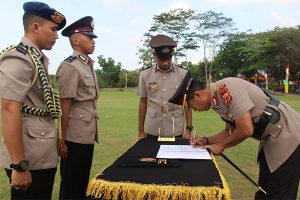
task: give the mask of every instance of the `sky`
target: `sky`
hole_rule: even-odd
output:
[[[232,19],[238,31],[241,32],[251,29],[253,33],[271,30],[275,27],[290,27],[300,25],[300,0],[44,0],[43,2],[65,15],[68,25],[85,16],[91,16],[94,18],[95,32],[99,37],[95,40],[96,44],[96,48],[94,52],[90,57],[96,61],[94,66],[96,70],[101,68],[97,62],[97,56],[103,55],[106,59],[110,57],[116,61],[121,63],[123,69],[132,70],[140,68],[137,53],[144,33],[148,31],[152,24],[154,15],[174,9],[179,8],[186,9],[192,9],[199,13],[203,13],[210,10],[217,13],[223,13],[224,16]],[[1,50],[13,44],[18,44],[24,34],[22,22],[23,8],[23,3],[28,1],[18,0],[10,0],[2,3],[0,9],[0,20],[1,24],[0,39],[0,50]],[[49,74],[55,74],[60,62],[72,54],[72,49],[67,38],[62,36],[59,30],[59,38],[51,51],[42,51],[50,60]],[[188,53],[187,59],[195,63],[199,62],[202,58],[200,50]]]

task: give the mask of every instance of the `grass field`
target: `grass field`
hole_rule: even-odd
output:
[[[98,108],[100,116],[99,126],[100,128],[100,144],[95,145],[95,150],[93,164],[91,172],[91,179],[99,173],[125,151],[137,140],[138,106],[139,98],[134,90],[127,90],[125,91],[102,91],[98,103]],[[256,158],[258,142],[253,139],[249,139],[235,147],[225,151],[226,155],[257,182],[258,177],[258,168],[256,164]],[[233,199],[244,200],[253,199],[256,188],[230,165],[219,156],[217,160],[221,171],[229,184]],[[224,125],[218,115],[212,111],[200,113],[193,113],[193,123],[199,135],[211,135],[223,128]],[[4,171],[0,169],[0,199],[9,199],[9,183]],[[289,104],[300,113],[300,96],[277,96],[282,100]],[[52,199],[57,199],[60,179],[58,170],[56,177]],[[298,200],[300,197],[300,191],[298,188]]]

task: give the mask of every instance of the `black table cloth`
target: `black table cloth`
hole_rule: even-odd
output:
[[[89,183],[87,194],[88,197],[94,199],[207,199],[231,199],[227,183],[219,171],[215,160],[202,160],[180,159],[179,166],[153,167],[122,167],[130,160],[145,158],[155,158],[159,149],[160,145],[183,145],[188,144],[188,140],[178,139],[174,142],[158,142],[155,138],[147,139],[144,138],[139,140],[113,163]]]

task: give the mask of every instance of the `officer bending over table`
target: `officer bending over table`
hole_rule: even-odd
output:
[[[214,135],[209,137],[196,137],[196,139],[191,139],[190,143],[195,146],[204,146],[208,149],[215,155],[219,155],[227,148],[237,145],[249,137],[252,137],[260,141],[258,152],[259,172],[259,180],[258,185],[266,191],[267,195],[261,191],[257,191],[255,195],[255,199],[296,199],[300,175],[300,131],[300,114],[285,103],[277,99],[267,91],[247,81],[237,78],[226,78],[207,85],[201,81],[195,80],[186,76],[177,92],[168,102],[182,105],[184,94],[186,97],[188,106],[195,111],[206,111],[211,108],[219,114],[226,124],[225,129]]]

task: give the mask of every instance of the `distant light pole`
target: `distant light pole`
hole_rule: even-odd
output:
[[[125,88],[127,88],[127,72],[125,75]]]

